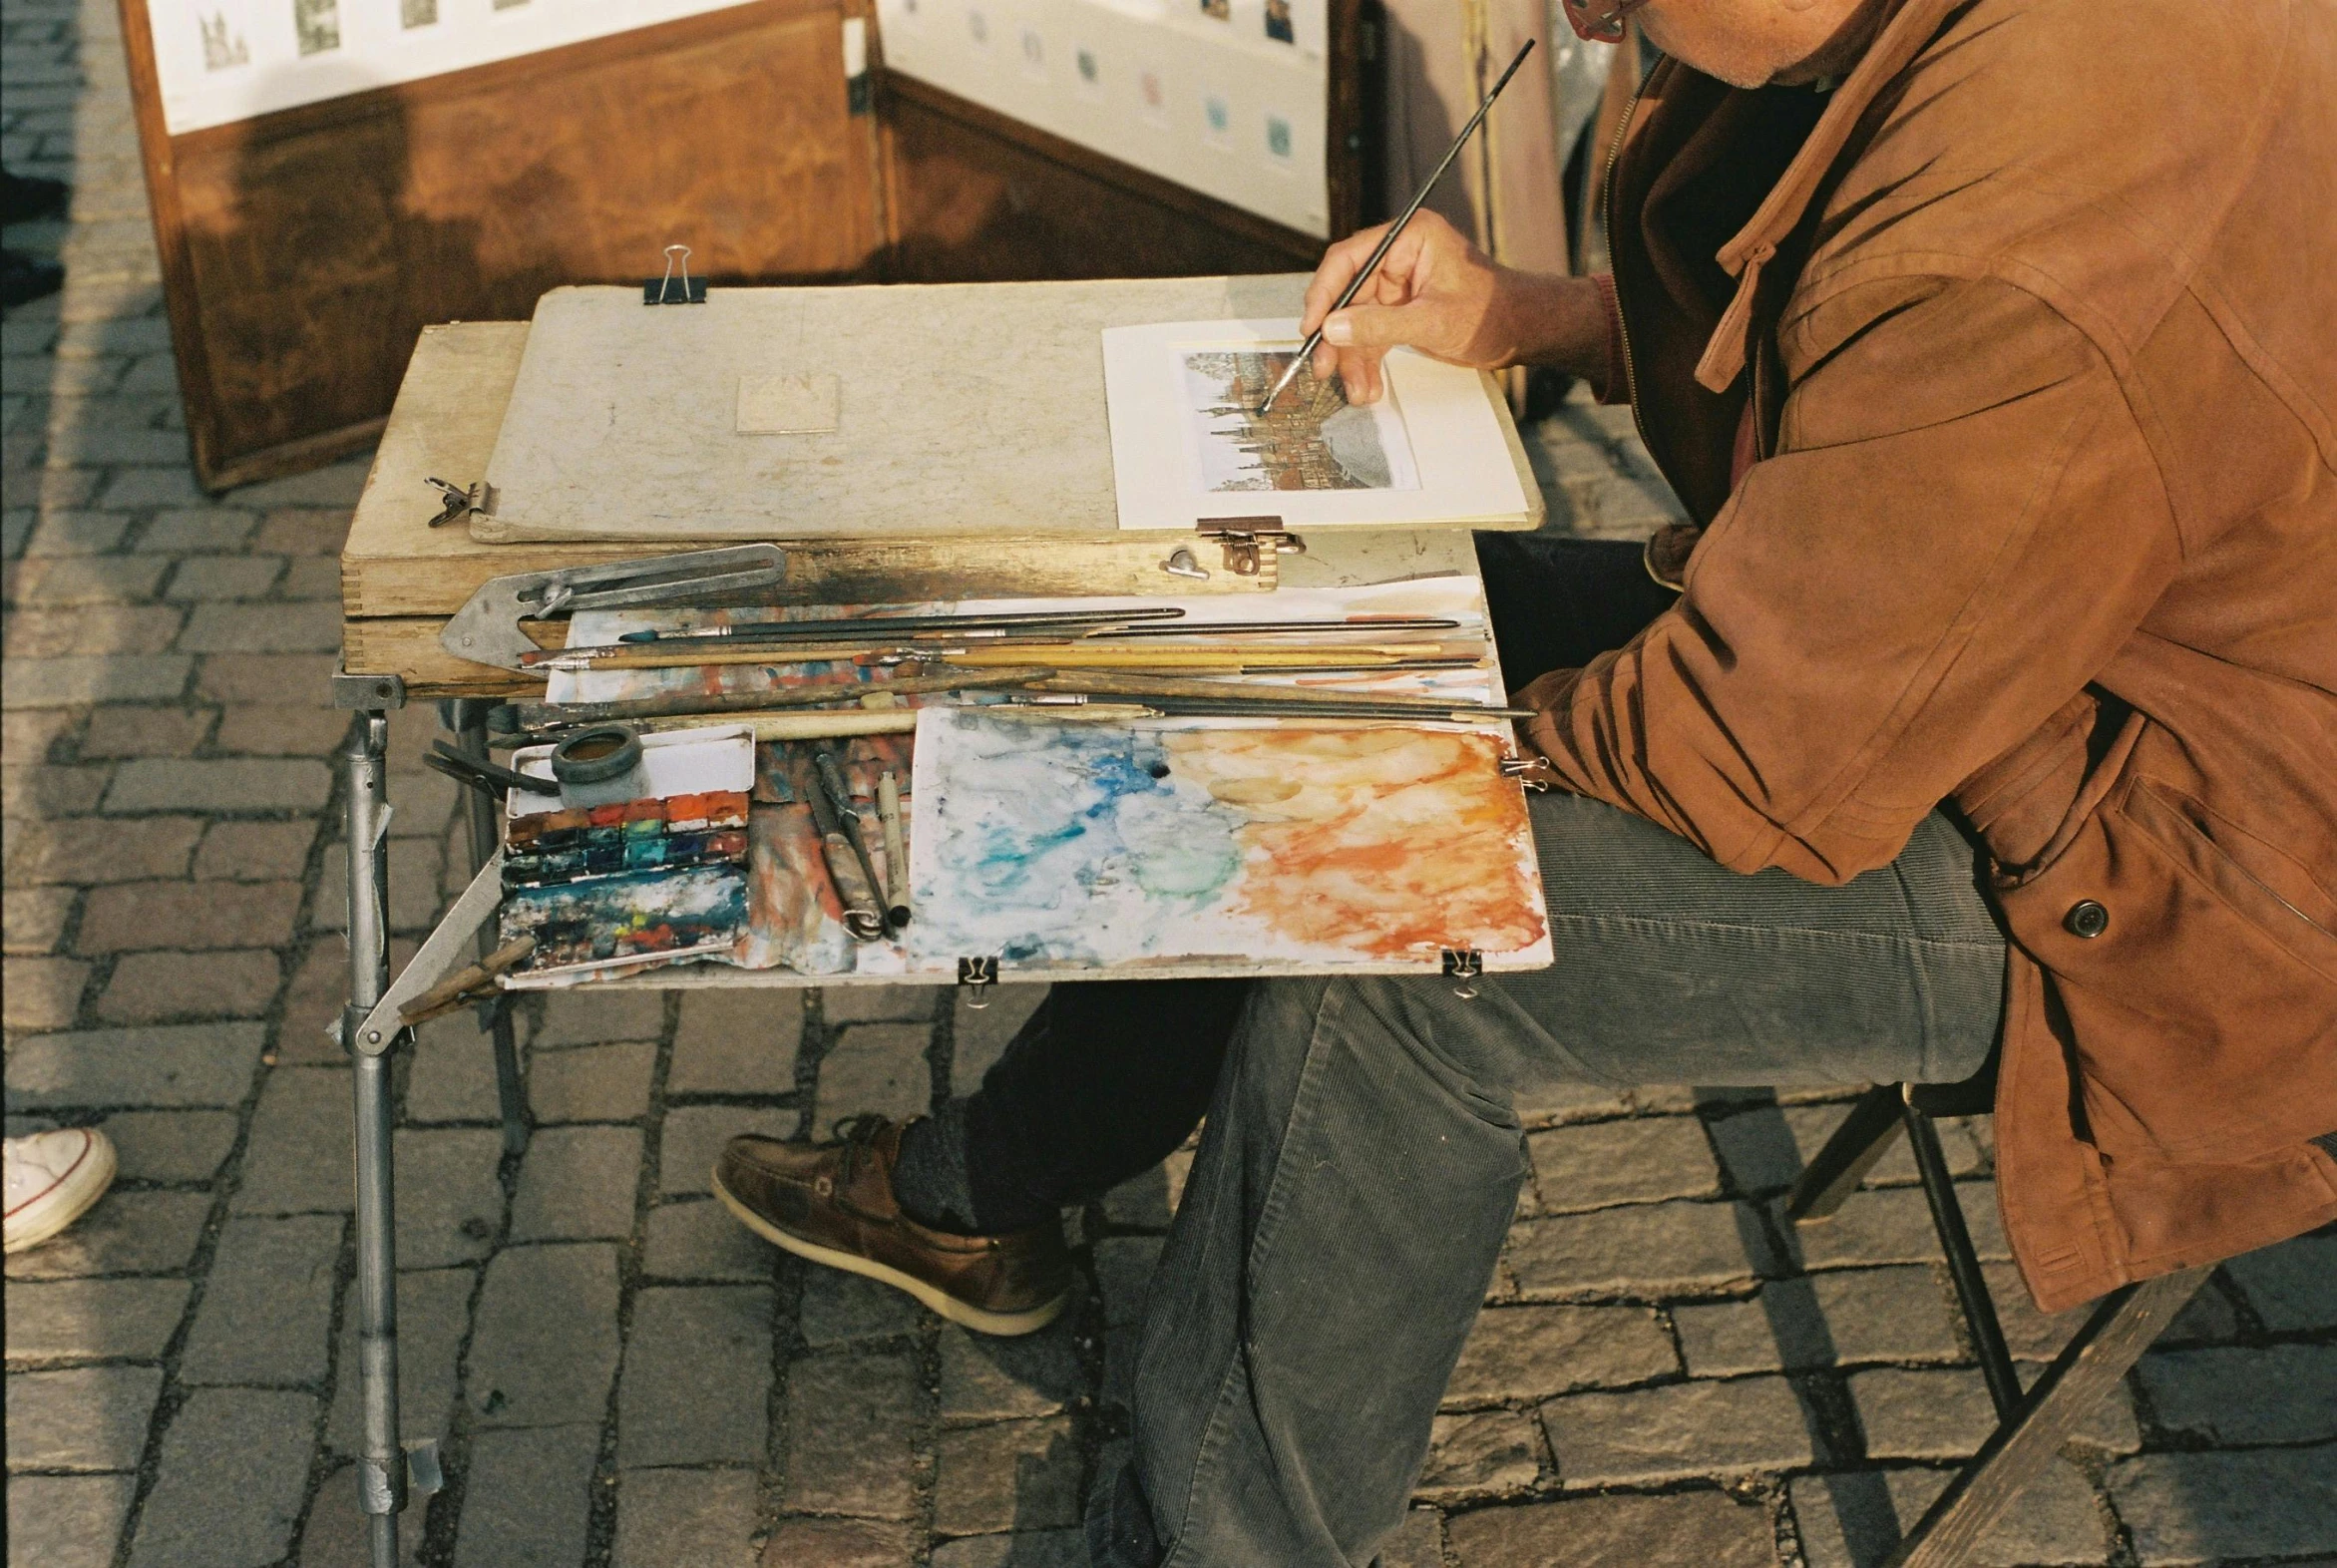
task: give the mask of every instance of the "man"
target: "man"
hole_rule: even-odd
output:
[[[1539,715],[1525,727],[1558,789],[1533,806],[1559,961],[1461,999],[1441,980],[1272,981],[1239,996],[1165,986],[1063,987],[977,1096],[908,1130],[867,1124],[826,1150],[743,1139],[724,1156],[723,1191],[783,1243],[1023,1325],[1047,1314],[1061,1245],[1034,1214],[1110,1173],[1109,1148],[1159,1145],[1187,1104],[1128,1107],[1127,1080],[1189,1088],[1234,1019],[1203,1142],[1153,1288],[1134,1379],[1134,1456],[1100,1489],[1089,1538],[1098,1565],[1363,1565],[1400,1519],[1437,1398],[1476,1311],[1521,1175],[1512,1091],[1556,1079],[1750,1084],[1967,1076],[2001,1048],[1995,1141],[2006,1231],[2039,1304],[2058,1311],[2125,1282],[2258,1247],[2337,1218],[2337,9],[2323,0],[2245,0],[2209,14],[2171,0],[1646,0],[1634,14],[1663,51],[1612,172],[1613,317],[1598,283],[1507,273],[1431,222],[1406,235],[1362,305],[1329,321],[1330,363],[1358,398],[1376,392],[1378,354],[1397,342],[1470,364],[1560,363],[1631,399],[1650,449],[1699,526],[1657,540],[1649,565],[1682,591],[1632,637],[1573,666],[1566,602],[1534,615],[1536,592],[1605,593],[1605,563],[1484,542],[1497,632]],[[1312,322],[1359,263],[1367,235],[1332,248],[1309,299]]]

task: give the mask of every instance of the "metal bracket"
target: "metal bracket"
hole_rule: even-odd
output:
[[[1445,978],[1455,980],[1454,993],[1464,999],[1472,998],[1478,994],[1474,981],[1481,978],[1483,973],[1482,953],[1472,948],[1458,950],[1446,949],[1441,952],[1442,972]]]
[[[1257,577],[1261,574],[1263,554],[1268,551],[1278,555],[1307,553],[1304,539],[1288,531],[1279,515],[1198,520],[1195,531],[1202,539],[1221,545],[1225,569],[1239,577]]]
[[[462,964],[471,962],[477,957],[471,946],[474,936],[501,906],[504,852],[499,848],[487,861],[369,1013],[352,1027],[346,1047],[356,1054],[371,1056],[387,1053],[404,1027],[399,1016],[401,1009]]]
[[[520,626],[522,618],[545,619],[583,609],[668,606],[711,603],[744,604],[786,581],[787,557],[777,545],[755,544],[492,578],[450,618],[441,634],[442,647],[459,658],[524,672],[522,655],[539,651]]]
[[[958,985],[968,988],[967,1005],[977,1011],[989,1005],[987,990],[998,983],[998,961],[995,957],[962,958],[958,962]]]
[[[437,477],[428,477],[426,483],[440,492],[443,504],[440,513],[429,521],[429,527],[435,529],[474,513],[492,516],[496,501],[496,489],[483,480],[466,487],[460,487]]]
[[[331,678],[331,706],[341,710],[374,710],[403,707],[407,702],[403,679],[395,674],[359,675],[336,669]]]

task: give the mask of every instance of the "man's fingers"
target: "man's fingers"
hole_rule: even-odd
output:
[[[1363,351],[1375,357],[1390,348],[1419,342],[1424,337],[1431,338],[1437,325],[1436,313],[1419,305],[1369,305],[1358,303],[1331,315],[1325,322],[1325,339],[1340,348]]]

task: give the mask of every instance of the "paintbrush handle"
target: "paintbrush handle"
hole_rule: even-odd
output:
[[[852,844],[842,832],[827,832],[822,835],[823,859],[843,911],[844,924],[851,935],[860,941],[875,941],[884,934],[885,920],[874,892],[858,864]]]
[[[911,695],[1007,688],[1033,683],[1056,673],[1050,666],[1019,666],[929,676],[905,676],[886,681],[825,681],[771,690],[716,693],[675,692],[640,698],[583,703],[514,703],[517,726],[531,730],[554,725],[731,713],[836,703],[855,704],[875,694]]]
[[[1353,277],[1325,317],[1347,307],[1373,272],[1487,115],[1491,107],[1533,48],[1535,43],[1529,37],[1398,217],[1387,228],[1362,268]],[[1321,324],[1311,333],[1257,411],[1262,418],[1322,342],[1324,328]]]

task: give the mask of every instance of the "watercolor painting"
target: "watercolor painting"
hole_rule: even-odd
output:
[[[292,0],[292,12],[299,55],[303,57],[338,49],[341,43],[338,0]]]
[[[435,25],[439,20],[439,0],[400,0],[401,27],[408,30]]]
[[[1042,35],[1036,28],[1026,26],[1021,29],[1019,37],[1022,69],[1025,75],[1042,82],[1046,76],[1044,41]]]
[[[1139,91],[1143,119],[1156,126],[1165,126],[1167,122],[1166,94],[1161,75],[1156,68],[1147,67],[1139,73]]]
[[[1287,165],[1292,161],[1294,152],[1294,133],[1292,123],[1287,116],[1270,112],[1265,117],[1265,141],[1268,155],[1279,164]]]
[[[967,21],[971,39],[977,48],[986,50],[989,42],[988,26],[985,14],[979,8],[968,8]]]
[[[1336,381],[1318,381],[1311,368],[1303,369],[1263,419],[1255,411],[1292,359],[1292,350],[1230,350],[1184,351],[1182,358],[1193,450],[1200,468],[1200,489],[1214,493],[1266,491],[1416,490],[1420,483],[1400,413],[1391,397],[1369,406],[1350,406]]]
[[[1269,963],[1434,967],[1445,949],[1477,948],[1491,967],[1522,968],[1548,962],[1548,931],[1522,790],[1498,772],[1507,741],[1495,731],[1199,724],[1039,723],[929,709],[918,731],[912,954],[923,966],[993,954],[1008,964],[1100,965],[1216,958]]]
[[[1295,26],[1291,0],[1265,0],[1264,23],[1266,36],[1271,40],[1287,44],[1295,44]]]
[[[227,70],[248,65],[250,57],[248,44],[242,32],[230,24],[223,11],[215,10],[206,16],[197,13],[205,71]]]
[[[1078,85],[1084,96],[1091,97],[1101,96],[1101,76],[1099,58],[1096,51],[1086,44],[1076,44],[1074,48],[1074,61]]]
[[[1231,7],[1230,0],[1200,0],[1200,10],[1205,15],[1220,22],[1231,21]]]
[[[1229,147],[1232,118],[1229,100],[1221,93],[1210,92],[1204,95],[1205,140],[1212,146],[1223,148]]]

